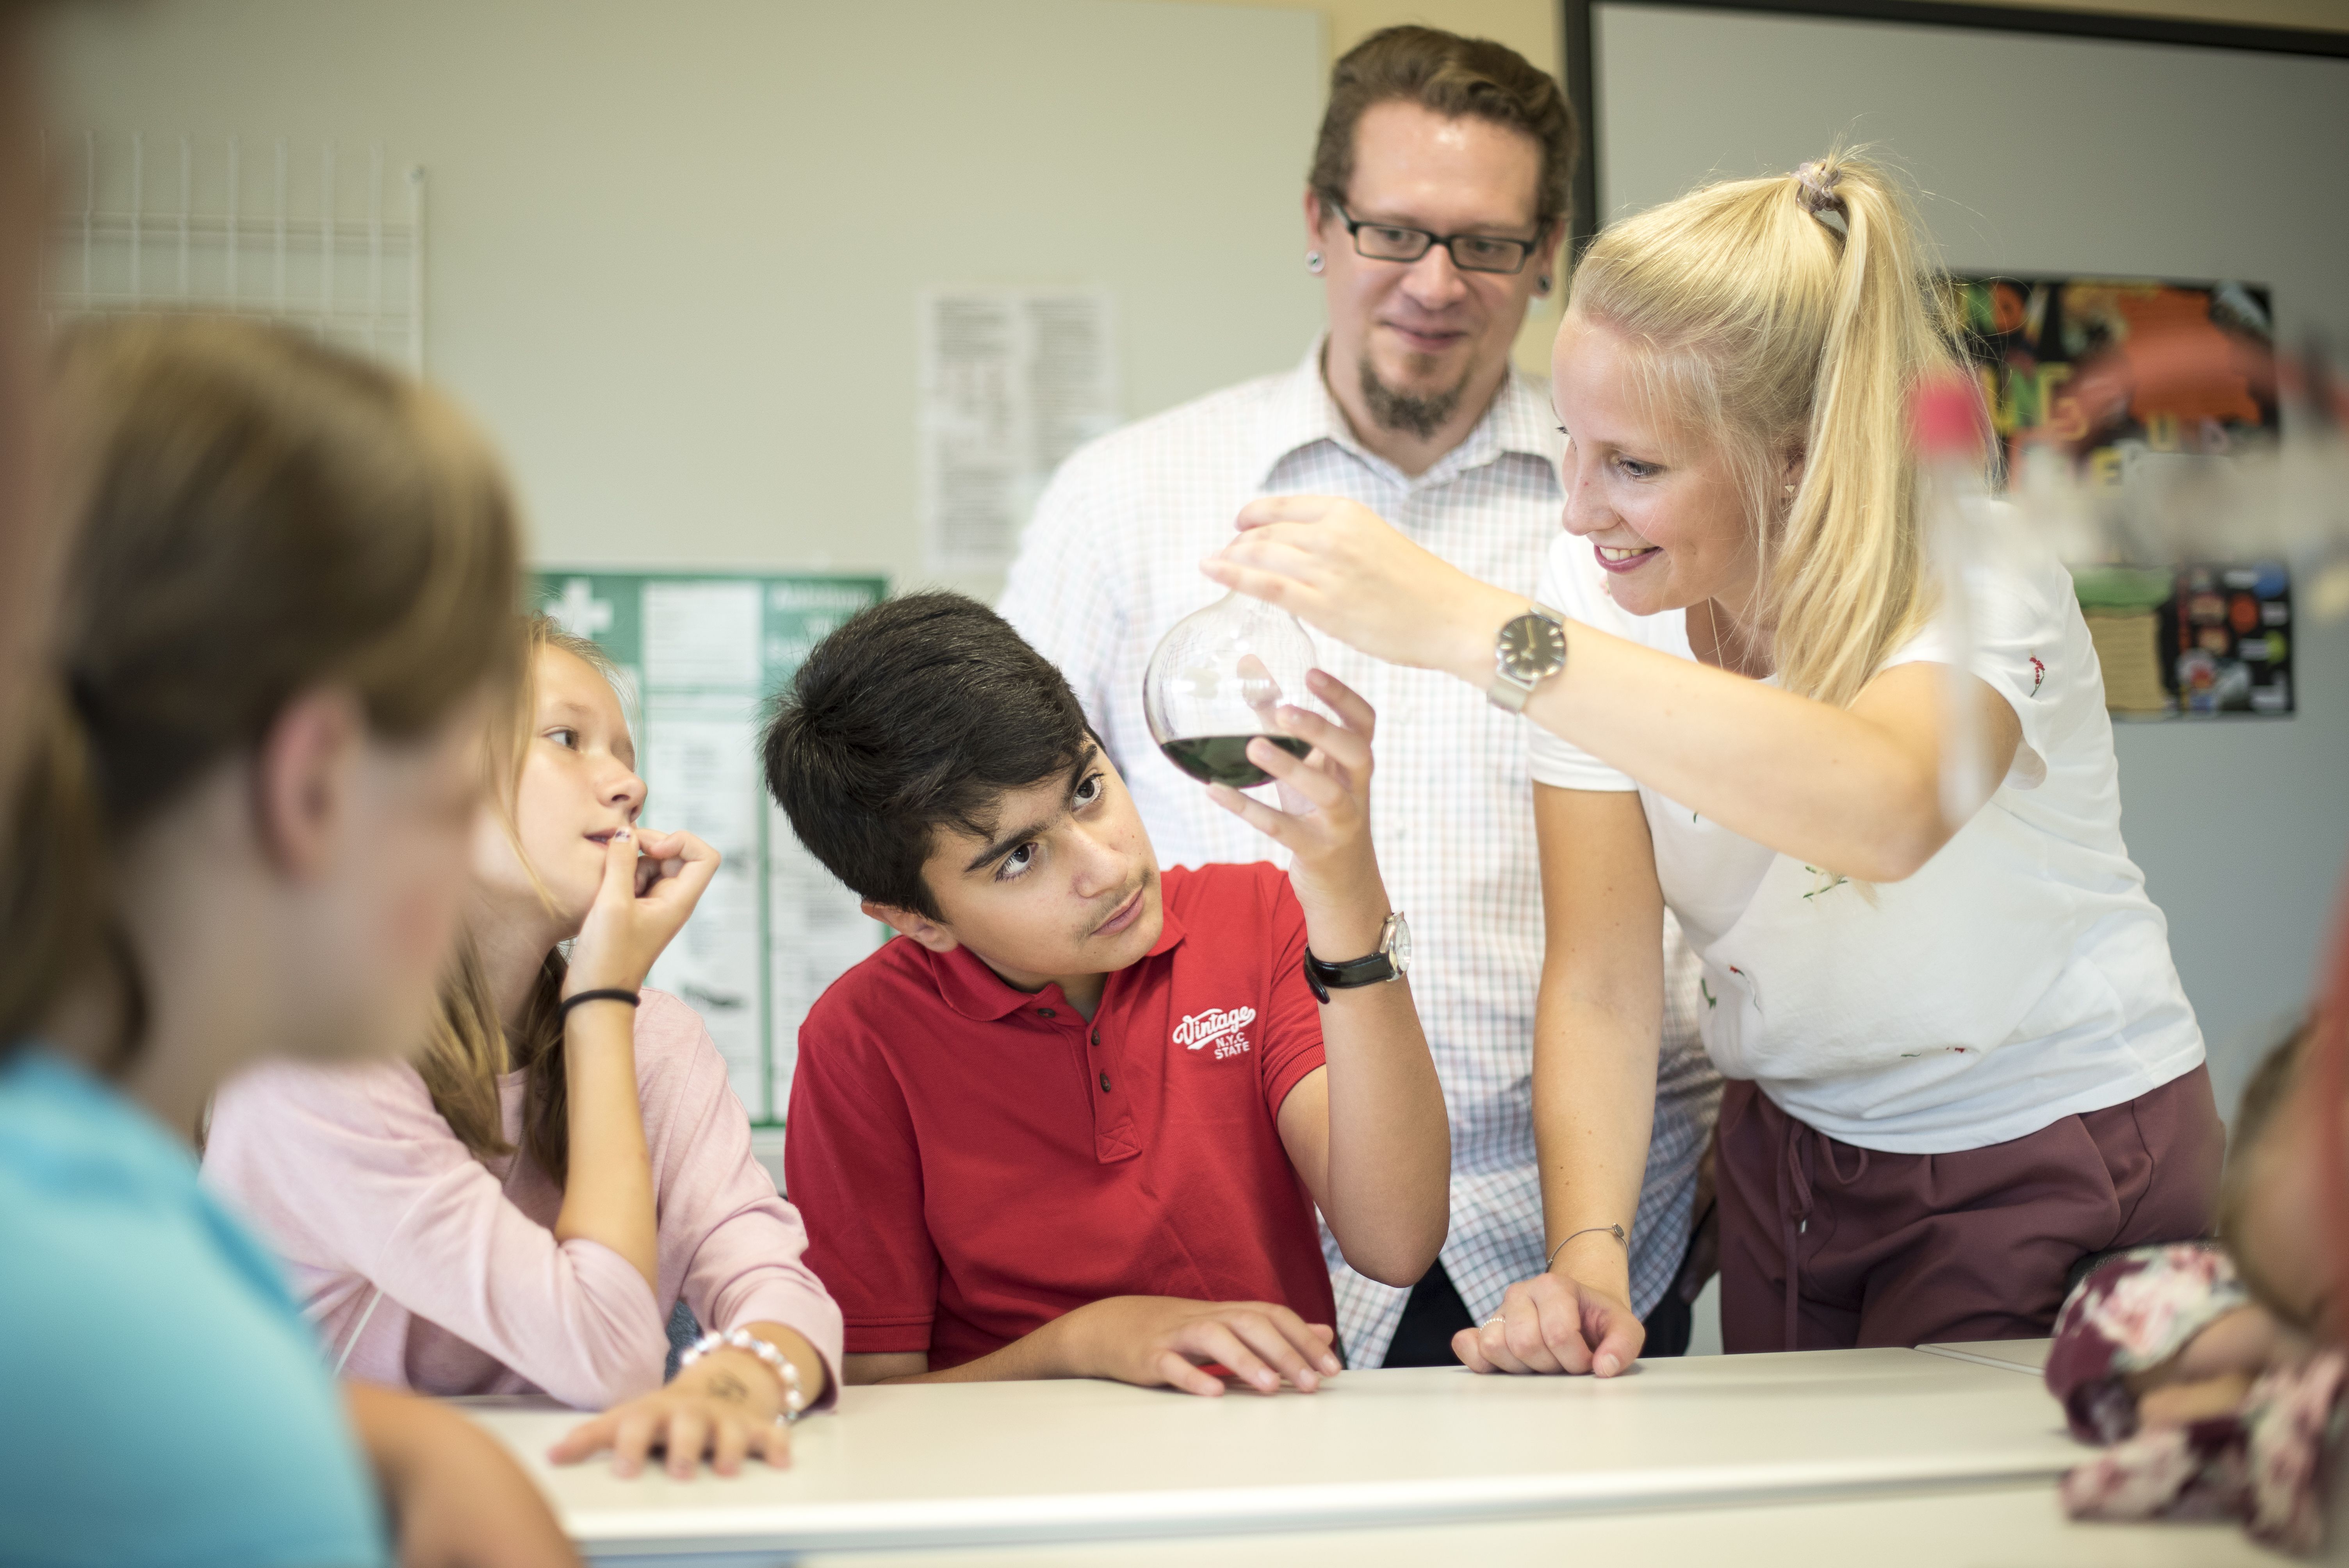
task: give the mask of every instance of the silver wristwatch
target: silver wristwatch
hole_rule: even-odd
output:
[[[1500,629],[1495,642],[1495,678],[1486,693],[1493,705],[1513,714],[1520,713],[1538,684],[1565,669],[1568,652],[1562,614],[1536,602],[1527,612],[1506,622]]]

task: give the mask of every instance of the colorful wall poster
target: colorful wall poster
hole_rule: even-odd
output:
[[[547,570],[538,573],[537,603],[566,630],[596,641],[620,667],[647,794],[645,820],[657,828],[692,831],[719,851],[721,868],[689,922],[654,967],[648,984],[680,995],[700,1013],[728,1065],[730,1083],[756,1124],[780,1123],[786,1109],[799,1026],[823,987],[875,948],[885,930],[861,914],[857,900],[802,848],[763,788],[757,746],[764,708],[819,640],[856,611],[881,600],[887,586],[880,577]]]
[[[2063,452],[2086,484],[2116,490],[2158,475],[2164,464],[2232,457],[2272,440],[2280,426],[2271,384],[2248,368],[2272,355],[2271,291],[2259,284],[1976,275],[1951,280],[1954,304],[2000,439],[2002,473],[2018,473],[2040,447]],[[2105,668],[2108,707],[2118,716],[2290,715],[2293,710],[2291,576],[2282,562],[2229,561],[2220,547],[2210,560],[2153,572],[2127,562],[2075,568],[2075,583]],[[2081,368],[2107,356],[2119,357],[2127,401],[2091,410],[2072,390]],[[2187,378],[2153,373],[2152,355],[2190,355],[2209,372]]]

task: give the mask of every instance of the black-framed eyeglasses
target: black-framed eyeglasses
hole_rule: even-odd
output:
[[[1505,274],[1519,273],[1535,250],[1537,242],[1474,234],[1438,235],[1420,229],[1352,219],[1340,203],[1330,202],[1350,235],[1357,253],[1368,259],[1409,263],[1421,259],[1438,243],[1448,249],[1454,266],[1463,271]]]

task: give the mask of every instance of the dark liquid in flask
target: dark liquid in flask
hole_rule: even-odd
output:
[[[1239,789],[1268,782],[1269,776],[1246,758],[1248,742],[1260,737],[1251,735],[1183,738],[1162,743],[1163,753],[1186,774],[1203,782],[1225,784]],[[1301,759],[1310,750],[1309,743],[1299,738],[1265,735],[1264,738]]]

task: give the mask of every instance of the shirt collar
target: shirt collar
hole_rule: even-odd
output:
[[[1382,478],[1406,491],[1445,481],[1508,455],[1528,457],[1545,465],[1555,481],[1563,445],[1540,388],[1512,365],[1493,404],[1464,440],[1414,480],[1361,445],[1326,382],[1321,366],[1329,336],[1318,336],[1299,365],[1276,385],[1259,428],[1254,467],[1259,488],[1274,489],[1278,468],[1290,457],[1324,440],[1341,448]]]
[[[1011,985],[966,946],[959,946],[943,954],[924,950],[939,995],[954,1011],[975,1021],[997,1022],[1023,1007],[1062,995],[1057,985],[1048,985],[1041,993],[1026,993]],[[1163,931],[1144,958],[1157,958],[1184,941],[1185,931],[1164,893],[1164,879],[1161,878]]]

